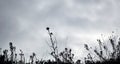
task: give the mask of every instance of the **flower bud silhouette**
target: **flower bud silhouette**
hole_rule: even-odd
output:
[[[51,28],[47,27],[46,26],[46,30],[49,30]]]

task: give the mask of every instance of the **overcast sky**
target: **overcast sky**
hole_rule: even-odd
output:
[[[120,0],[0,0],[0,47],[4,49],[9,49],[9,42],[11,41],[17,48],[18,53],[19,53],[19,49],[22,49],[26,55],[27,56],[28,56],[33,52],[37,53],[40,59],[41,58],[47,59],[52,57],[48,54],[50,51],[50,50],[46,42],[49,41],[48,32],[47,34],[46,27],[48,26],[50,27],[56,37],[58,41],[59,50],[63,50],[64,48],[65,47],[72,48],[74,53],[75,53],[75,58],[78,59],[82,57],[83,57],[83,50],[84,43],[88,42],[91,44],[95,44],[91,41],[95,41],[98,37],[99,38],[101,34],[105,34],[106,35],[110,33],[111,33],[112,30],[119,30],[120,24]]]

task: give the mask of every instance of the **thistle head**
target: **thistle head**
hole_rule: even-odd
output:
[[[55,53],[53,52],[49,53],[52,55]]]
[[[47,27],[46,26],[46,30],[49,30],[51,28]]]
[[[31,56],[30,54],[30,58],[33,58],[32,54]]]
[[[8,52],[8,50],[6,48],[3,52],[3,54],[7,54]]]
[[[9,42],[9,45],[12,46],[12,42]]]
[[[87,49],[85,50],[89,50],[89,48],[87,44],[84,44],[84,47]]]
[[[51,35],[53,35],[52,31],[50,34]]]
[[[37,56],[36,55],[33,51],[33,56]]]
[[[69,49],[65,48],[65,52],[66,51]]]
[[[74,54],[71,55],[74,56]]]
[[[15,55],[16,56],[17,56],[16,52]]]
[[[63,56],[63,52],[62,53],[61,51],[60,56]]]

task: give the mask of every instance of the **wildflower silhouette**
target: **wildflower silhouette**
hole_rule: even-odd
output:
[[[48,32],[48,33],[50,40],[50,48],[51,50],[50,55],[54,57],[53,58],[56,60],[49,59],[49,60],[38,59],[36,54],[35,52],[31,53],[30,57],[29,58],[29,62],[24,61],[26,60],[25,55],[23,51],[23,50],[20,49],[18,55],[16,52],[16,46],[14,46],[12,42],[9,42],[9,49],[4,49],[3,51],[1,47],[0,50],[0,64],[83,64],[81,63],[88,64],[120,64],[120,37],[117,37],[113,35],[108,38],[107,44],[111,44],[109,46],[104,43],[106,42],[101,41],[103,40],[97,39],[97,43],[100,45],[94,49],[90,47],[89,46],[88,44],[84,44],[84,48],[88,51],[89,51],[87,55],[84,59],[85,60],[81,60],[79,59],[76,61],[73,60],[75,55],[74,54],[72,51],[72,49],[66,48],[65,47],[63,51],[59,51],[58,48],[57,40],[52,36],[54,36],[53,31],[52,33],[49,27],[46,27],[46,29]],[[92,53],[96,54],[95,58],[96,57],[99,59],[97,60],[95,60]],[[112,48],[110,49],[109,47],[111,46]],[[112,33],[114,33],[113,31]],[[11,53],[8,53],[9,52]],[[83,61],[85,62],[82,62]]]

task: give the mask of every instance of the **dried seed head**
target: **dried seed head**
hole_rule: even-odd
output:
[[[47,27],[46,26],[46,30],[49,30],[51,28]]]
[[[74,56],[74,54],[71,55]]]
[[[84,44],[84,47],[87,49],[85,50],[89,50],[89,48],[87,44]]]
[[[67,51],[67,48],[64,49]]]
[[[68,51],[71,52],[73,50],[71,49]]]
[[[61,51],[60,56],[63,56],[63,52],[62,53]]]
[[[12,42],[10,42],[9,45],[12,46]]]
[[[51,35],[53,35],[52,31],[50,34]]]
[[[14,55],[17,56],[17,54]]]
[[[33,51],[33,56],[35,56],[36,55]]]

